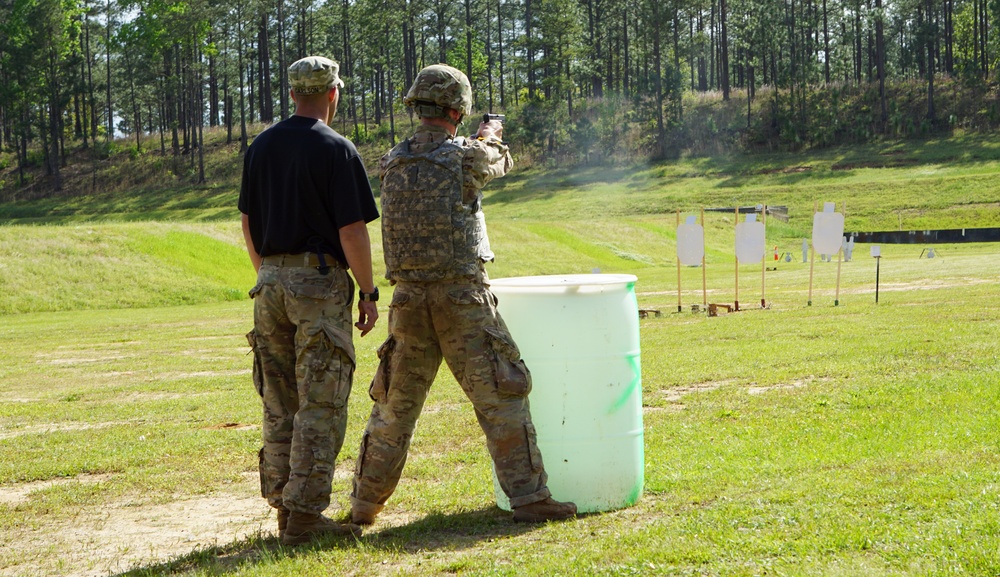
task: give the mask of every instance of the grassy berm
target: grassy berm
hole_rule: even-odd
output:
[[[857,149],[679,161],[650,167],[524,168],[489,186],[485,207],[497,262],[489,266],[491,277],[602,272],[635,274],[638,306],[651,312],[640,321],[645,491],[635,506],[542,526],[515,525],[496,505],[488,455],[472,409],[447,370],[442,370],[420,420],[402,482],[379,521],[359,541],[323,540],[296,549],[280,546],[256,476],[261,417],[244,334],[252,327],[252,270],[242,244],[236,205],[235,152],[208,162],[223,178],[206,188],[183,185],[173,177],[127,187],[0,203],[0,555],[0,576],[55,575],[421,575],[990,576],[1000,574],[1000,245],[882,245],[879,262],[859,243],[850,262],[802,262],[801,244],[811,233],[814,207],[835,201],[851,231],[1000,227],[1000,146],[991,138],[965,137],[939,141],[892,143]],[[705,213],[707,267],[677,267],[675,233],[679,217],[756,204],[788,206],[788,222],[768,217],[766,261],[736,265],[733,212]],[[358,358],[347,436],[335,477],[330,515],[343,515],[361,434],[372,403],[366,392],[384,339],[391,287],[379,280],[384,299],[378,328],[356,343]],[[698,305],[739,300],[743,310],[709,318]],[[371,225],[376,263],[381,261],[378,224]],[[601,384],[580,382],[579,395]]]

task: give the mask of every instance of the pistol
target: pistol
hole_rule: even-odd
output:
[[[497,120],[503,123],[505,119],[505,115],[501,114],[485,113],[482,118],[482,122],[487,123],[493,120]]]

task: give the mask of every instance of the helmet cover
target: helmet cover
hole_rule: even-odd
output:
[[[454,109],[465,115],[470,115],[472,104],[472,92],[471,85],[466,75],[456,68],[442,64],[437,64],[426,67],[419,72],[413,84],[403,100],[406,105],[417,109],[418,114],[422,116],[445,116],[444,109]],[[437,114],[431,114],[433,106],[427,105],[435,105],[441,109]]]

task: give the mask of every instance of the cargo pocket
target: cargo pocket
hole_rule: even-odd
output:
[[[335,454],[329,447],[314,447],[312,449],[313,465],[312,470],[313,474],[317,474],[324,478],[332,478],[333,472],[335,468]]]
[[[362,478],[363,466],[368,446],[369,438],[369,433],[365,430],[360,445],[358,457],[355,466],[355,477]],[[354,489],[356,491],[356,484]]]
[[[391,359],[395,348],[396,342],[394,337],[391,334],[377,350],[377,355],[380,360],[369,389],[369,396],[375,403],[384,404],[387,402],[387,395],[389,388]]]
[[[330,405],[339,409],[345,407],[350,393],[355,365],[355,352],[350,334],[330,322],[322,322],[322,329],[327,341],[322,345],[328,349],[321,355],[315,355],[311,361],[307,361],[308,366],[306,380],[310,382],[329,383],[337,383],[337,387],[322,386],[312,389],[318,396],[309,400],[317,403]]]
[[[398,289],[393,292],[392,299],[390,303],[390,308],[397,308],[401,307],[410,301],[411,295],[408,293]]]
[[[259,477],[261,496],[267,499],[268,495],[268,484],[265,472],[264,453],[264,449],[263,447],[258,451],[259,467]]]
[[[543,469],[542,456],[537,444],[537,435],[534,427],[532,423],[527,423],[524,425],[525,433],[525,437],[527,445],[531,470],[534,473],[540,473]]]
[[[347,332],[328,322],[323,322],[322,327],[323,331],[327,338],[332,352],[339,350],[348,358],[352,369],[355,367],[355,352],[351,335]]]
[[[531,375],[526,365],[520,357],[520,353],[507,332],[497,327],[487,326],[485,330],[487,334],[487,340],[492,351],[497,390],[502,394],[520,397],[526,396],[530,393],[532,386]]]
[[[255,388],[259,395],[263,398],[263,370],[261,364],[260,355],[257,344],[257,338],[256,331],[253,330],[245,335],[251,348],[251,354],[253,355],[252,370],[252,381]]]
[[[257,273],[257,277],[255,285],[249,290],[248,294],[251,299],[255,299],[263,291],[265,287],[272,286],[277,283],[277,267],[265,265],[262,264]]]

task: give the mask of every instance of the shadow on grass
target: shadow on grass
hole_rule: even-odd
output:
[[[482,542],[528,533],[536,529],[539,525],[514,523],[509,513],[493,507],[456,514],[432,514],[406,525],[367,530],[360,539],[337,537],[318,538],[308,544],[299,546],[284,546],[274,534],[260,533],[229,544],[205,548],[167,561],[133,568],[114,577],[145,577],[188,573],[202,571],[214,575],[234,573],[251,567],[277,564],[287,559],[306,557],[320,551],[345,551],[356,550],[368,555],[386,552],[395,554],[437,550],[455,551],[473,547]]]

